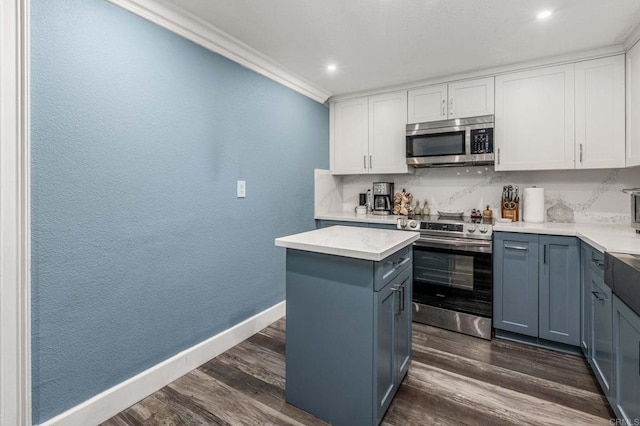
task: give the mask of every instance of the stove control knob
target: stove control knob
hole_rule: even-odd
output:
[[[488,227],[484,226],[481,226],[479,229],[480,232],[483,233],[487,233],[488,231]]]
[[[470,233],[474,233],[476,229],[477,228],[473,225],[472,225],[468,227],[467,230]]]
[[[406,219],[402,218],[399,221],[401,228],[406,228],[408,223]]]
[[[418,225],[416,221],[412,220],[409,224],[410,227],[412,228],[416,228]]]

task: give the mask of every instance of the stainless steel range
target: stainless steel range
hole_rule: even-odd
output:
[[[414,243],[413,274],[413,320],[419,322],[491,340],[492,328],[492,242],[493,220],[458,217],[429,216],[418,219],[398,218],[397,229],[421,232],[420,238]]]

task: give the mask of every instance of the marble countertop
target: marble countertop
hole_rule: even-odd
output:
[[[314,252],[375,261],[379,261],[401,249],[411,244],[419,238],[419,232],[402,231],[344,226],[332,226],[324,228],[275,239],[276,246]]]
[[[496,223],[494,226],[494,231],[525,233],[531,233],[553,235],[573,236],[578,237],[595,248],[601,251],[617,252],[633,254],[640,254],[640,234],[635,233],[629,224],[602,224],[580,223],[535,223],[518,222],[514,223]]]
[[[497,222],[494,226],[494,231],[571,236],[578,237],[600,251],[616,252],[634,254],[640,254],[640,234],[635,233],[628,223],[618,224],[590,223],[528,223],[524,222],[506,223]],[[343,221],[348,222],[377,223],[395,225],[400,216],[394,215],[385,216],[371,215],[356,215],[355,212],[343,211],[316,215],[314,219]]]

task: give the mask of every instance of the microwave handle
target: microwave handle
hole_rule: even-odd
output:
[[[622,189],[622,192],[633,195],[640,195],[640,188],[629,188],[625,189]]]

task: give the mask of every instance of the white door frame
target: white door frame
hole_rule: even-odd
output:
[[[31,425],[31,395],[30,270],[30,230],[29,87],[29,0],[0,0],[0,202],[0,424],[22,426]]]

